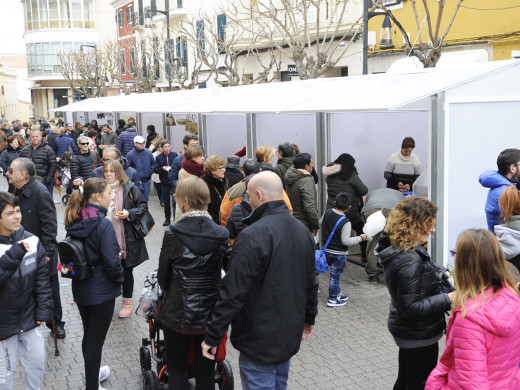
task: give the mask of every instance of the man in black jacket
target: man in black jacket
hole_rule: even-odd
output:
[[[25,372],[25,389],[39,389],[43,379],[45,363],[45,343],[40,331],[40,327],[50,315],[52,307],[51,291],[48,284],[48,263],[45,258],[45,252],[37,237],[25,232],[21,224],[21,212],[17,198],[12,194],[1,191],[0,196],[0,354],[0,386],[4,389],[11,389],[18,355]]]
[[[176,153],[171,151],[170,141],[166,139],[160,140],[160,147],[164,151],[156,156],[156,164],[153,172],[159,174],[161,189],[161,201],[164,205],[165,219],[163,226],[167,226],[170,225],[171,219],[171,204],[170,206],[171,190],[168,174],[174,160],[179,155]],[[173,209],[175,214],[175,200],[173,200]]]
[[[70,163],[71,179],[75,187],[83,185],[83,182],[90,178],[93,170],[96,169],[99,163],[99,159],[97,155],[89,149],[89,142],[88,138],[84,136],[80,136],[77,141],[79,150],[79,152],[74,155]]]
[[[54,178],[57,165],[55,151],[46,143],[48,142],[42,140],[42,134],[40,130],[31,130],[31,145],[28,145],[20,151],[20,157],[28,158],[34,163],[36,170],[36,179],[44,184],[51,195],[53,194]]]
[[[206,336],[202,346],[204,356],[213,360],[217,347],[220,343],[228,326],[232,321],[231,343],[241,352],[239,362],[244,388],[286,388],[290,361],[291,357],[298,352],[301,341],[312,336],[317,309],[317,280],[315,274],[315,242],[308,229],[300,222],[291,216],[283,198],[282,182],[274,172],[264,171],[254,176],[248,184],[247,192],[253,211],[249,217],[243,220],[248,226],[240,234],[236,240],[230,260],[231,264],[229,271],[223,281],[218,300],[206,328]]]
[[[22,225],[26,231],[31,233],[38,237],[45,251],[46,258],[49,263],[49,283],[51,288],[54,305],[53,309],[56,327],[56,337],[62,339],[66,334],[64,328],[65,322],[61,320],[63,312],[61,304],[59,280],[57,269],[58,256],[56,248],[57,243],[56,239],[57,233],[57,215],[53,199],[42,184],[35,180],[35,165],[28,159],[24,158],[20,158],[13,161],[8,173],[9,179],[9,183],[15,187],[15,194],[19,199],[20,206],[22,214]],[[47,327],[52,330],[51,320],[50,316],[47,320]]]

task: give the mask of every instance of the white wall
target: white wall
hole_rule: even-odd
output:
[[[241,150],[246,144],[246,130],[245,115],[206,115],[207,139],[207,145],[204,145],[207,156],[215,154],[220,156],[226,159],[228,155],[232,155]]]
[[[387,186],[384,177],[384,171],[386,163],[390,155],[400,150],[403,137],[410,136],[414,138],[416,145],[414,152],[419,158],[424,170],[428,165],[428,150],[430,146],[428,136],[429,112],[358,112],[354,113],[335,113],[330,115],[331,137],[331,161],[335,160],[340,154],[345,153],[351,154],[355,159],[360,178],[370,190]]]
[[[163,130],[165,129],[164,123],[162,117],[162,113],[141,113],[141,119],[142,133],[145,137],[145,139],[147,135],[146,128],[149,125],[154,125],[156,133],[160,134],[164,138]]]
[[[487,228],[484,207],[489,189],[480,186],[478,179],[480,174],[487,170],[497,170],[496,159],[501,151],[508,148],[520,148],[520,141],[518,137],[518,119],[513,113],[520,112],[520,101],[505,101],[503,102],[479,102],[447,103],[446,142],[445,147],[446,155],[445,180],[448,190],[445,194],[445,220],[447,221],[445,235],[448,245],[444,250],[454,249],[458,235],[464,230],[470,228]],[[447,259],[447,253],[443,254]]]

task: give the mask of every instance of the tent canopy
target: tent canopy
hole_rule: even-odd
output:
[[[92,98],[58,108],[52,111],[79,112],[138,112],[226,114],[255,113],[291,113],[369,111],[385,111],[402,109],[429,96],[441,92],[502,69],[520,65],[520,60],[508,60],[482,63],[470,67],[455,69],[425,69],[411,73],[389,73],[337,78],[324,78],[311,80],[279,83],[269,83],[223,88],[185,90],[162,93],[137,94],[98,98]]]

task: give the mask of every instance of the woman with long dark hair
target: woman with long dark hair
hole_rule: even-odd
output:
[[[334,203],[337,195],[342,192],[346,192],[350,194],[352,198],[352,202],[351,207],[346,214],[347,218],[351,221],[352,227],[358,235],[362,234],[364,225],[360,211],[363,205],[363,196],[368,193],[368,189],[361,179],[359,178],[357,169],[355,165],[355,159],[349,154],[343,153],[332,163],[322,168],[322,172],[326,179],[327,187],[327,209],[335,207]],[[363,240],[360,244],[362,259],[366,259],[366,250],[367,242]]]
[[[520,388],[520,371],[519,367],[520,345],[520,298],[516,283],[508,270],[504,256],[497,239],[490,231],[482,229],[468,229],[459,235],[456,246],[455,263],[455,281],[457,288],[447,332],[445,349],[439,362],[428,378],[426,389],[431,390],[466,389],[494,389],[515,390]]]
[[[446,327],[445,312],[449,310],[455,293],[440,293],[437,281],[437,268],[432,262],[425,246],[431,233],[435,231],[437,206],[424,198],[412,196],[403,200],[392,210],[378,244],[376,251],[384,267],[384,275],[391,299],[388,327],[399,349],[398,377],[392,390],[423,390],[428,376],[437,363],[439,349],[438,344]]]
[[[164,301],[159,317],[164,332],[166,355],[168,363],[168,389],[188,390],[188,360],[190,345],[193,341],[196,386],[198,390],[213,390],[215,386],[214,376],[215,362],[202,356],[201,344],[205,337],[205,328],[217,299],[220,284],[222,264],[227,260],[228,248],[228,230],[214,223],[207,209],[210,199],[210,192],[205,182],[197,177],[190,177],[178,182],[175,195],[177,205],[181,208],[182,216],[176,224],[170,226],[165,233],[159,260],[158,279],[159,284],[164,293]]]
[[[107,208],[112,200],[111,189],[106,180],[98,178],[90,178],[71,195],[66,207],[64,224],[68,235],[83,241],[88,260],[93,268],[91,277],[83,280],[72,280],[72,292],[82,320],[84,333],[82,343],[82,350],[85,368],[86,390],[97,390],[102,388],[99,382],[107,378],[110,371],[106,365],[100,369],[103,344],[110,325],[114,310],[115,300],[121,293],[121,284],[123,280],[123,271],[119,257],[119,247],[114,230],[110,221],[106,218]]]
[[[132,300],[134,285],[133,269],[140,264],[149,258],[144,238],[135,236],[131,221],[135,221],[141,219],[148,210],[148,205],[143,195],[136,185],[128,179],[121,164],[116,160],[108,160],[104,162],[103,173],[103,177],[108,181],[113,199],[109,206],[107,216],[112,223],[115,231],[118,244],[120,248],[120,257],[124,272],[124,280],[122,286],[122,307],[117,317],[124,318],[129,317],[132,313],[133,307]]]

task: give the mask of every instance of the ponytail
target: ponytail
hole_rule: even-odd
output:
[[[84,182],[83,186],[80,186],[79,189],[74,191],[69,199],[65,211],[65,215],[64,226],[71,226],[80,221],[81,221],[81,211],[89,201],[92,196],[97,193],[102,193],[109,183],[105,179],[99,178],[90,178]]]

